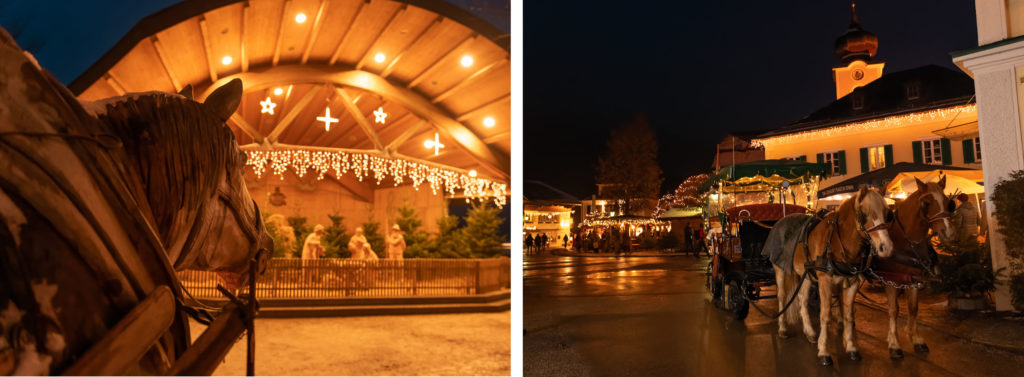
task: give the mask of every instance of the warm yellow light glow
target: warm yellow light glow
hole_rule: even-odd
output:
[[[306,16],[304,13],[298,13],[295,17],[295,21],[298,23],[303,23],[305,22],[307,17]]]
[[[374,59],[377,63],[381,63],[385,61],[386,60],[386,56],[382,53],[377,53],[374,58]]]
[[[308,173],[317,173],[317,180],[322,180],[326,174],[332,172],[337,178],[350,173],[360,182],[365,178],[371,175],[378,185],[389,176],[394,180],[396,186],[408,180],[417,188],[424,183],[428,184],[435,195],[441,192],[456,196],[456,190],[461,190],[466,197],[481,200],[490,199],[499,207],[506,205],[507,185],[484,178],[472,177],[464,171],[429,165],[415,161],[367,153],[336,151],[324,151],[300,149],[281,149],[269,150],[247,149],[247,165],[251,165],[256,176],[260,178],[269,167],[273,174],[284,179],[284,174],[290,167],[299,178]]]
[[[494,126],[496,123],[495,119],[492,117],[486,117],[483,122],[485,126],[489,128]]]
[[[268,113],[271,115],[275,114],[274,113],[274,109],[276,106],[276,104],[272,102],[271,97],[268,96],[264,101],[259,102],[262,108],[261,110],[261,114],[264,113]]]
[[[424,147],[428,149],[433,148],[435,156],[439,155],[439,150],[446,146],[439,141],[439,134],[435,133],[434,139],[429,141],[429,139],[424,142]]]
[[[845,136],[851,133],[858,133],[877,130],[891,129],[914,125],[924,121],[931,121],[942,120],[957,116],[962,113],[965,115],[976,112],[977,108],[975,104],[954,106],[921,112],[891,116],[879,119],[837,125],[825,128],[793,133],[753,140],[756,143],[762,145],[773,145],[787,144],[792,142],[805,141],[822,138]]]
[[[474,62],[474,60],[472,56],[466,55],[462,57],[460,63],[461,61],[462,66],[467,67],[471,66]]]
[[[338,122],[340,120],[337,118],[331,117],[329,107],[326,107],[324,116],[317,117],[316,119],[325,123],[325,131],[330,131],[331,122],[332,123]]]
[[[470,177],[477,177],[477,173],[478,174],[476,170],[470,170],[468,173]]]
[[[231,64],[233,60],[231,56],[224,56],[221,61],[223,65],[227,65]]]
[[[279,87],[273,90],[273,94],[275,95],[279,95],[283,94],[283,89]]]
[[[378,109],[373,112],[373,114],[375,117],[375,122],[377,123],[384,124],[388,115],[381,106]]]

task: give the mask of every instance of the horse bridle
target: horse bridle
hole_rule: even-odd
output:
[[[264,232],[259,231],[260,228],[259,223],[247,223],[244,218],[241,211],[228,193],[218,189],[217,193],[218,197],[226,206],[230,211],[250,242],[252,246],[249,253],[249,260],[255,262],[258,274],[262,274],[265,270],[271,255],[271,251],[261,247],[263,239],[269,236]],[[252,201],[253,206],[255,213],[255,221],[262,221],[262,217],[258,206],[254,199]]]

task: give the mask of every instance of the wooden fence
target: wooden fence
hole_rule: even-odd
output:
[[[266,272],[257,281],[257,297],[266,298],[308,299],[315,298],[429,296],[471,295],[490,292],[510,287],[510,260],[506,258],[482,259],[450,259],[358,260],[330,258],[311,260],[277,258],[270,260]],[[179,273],[183,286],[197,298],[222,298],[216,287],[221,281],[215,272],[208,271],[186,270]]]

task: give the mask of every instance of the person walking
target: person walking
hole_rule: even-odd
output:
[[[531,254],[534,240],[531,234],[527,234],[527,236],[524,242],[526,253],[527,255]]]
[[[968,194],[962,193],[955,198],[960,203],[953,213],[953,224],[956,231],[956,241],[962,241],[973,238],[976,240],[978,233],[978,227],[979,217],[977,209],[973,204],[969,202]]]
[[[539,243],[537,243],[538,251],[538,253],[543,251],[547,246],[548,242],[548,238],[546,234],[547,233],[543,233],[540,235],[541,239]]]
[[[683,252],[685,253],[693,250],[693,246],[692,241],[693,235],[693,231],[688,223],[686,225],[683,232],[684,237],[683,238]]]
[[[568,249],[569,239],[569,238],[568,234],[564,234],[566,235],[563,235],[563,248]]]

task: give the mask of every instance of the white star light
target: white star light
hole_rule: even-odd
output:
[[[325,123],[325,131],[329,131],[331,123],[334,123],[340,121],[338,120],[340,119],[331,117],[329,107],[325,107],[325,114],[326,115],[315,118],[319,121],[321,121]]]
[[[439,140],[439,134],[435,132],[435,136],[433,140],[429,140],[429,139],[424,142],[424,146],[429,149],[432,148],[434,149],[434,154],[435,156],[439,155],[439,149],[445,147]]]
[[[382,107],[379,107],[378,109],[373,112],[373,114],[375,117],[375,122],[378,123],[384,124],[388,115],[389,114],[385,113]]]
[[[258,102],[262,106],[261,113],[268,113],[272,115],[274,114],[274,109],[276,106],[276,104],[272,102],[271,98],[269,96],[263,101]]]

